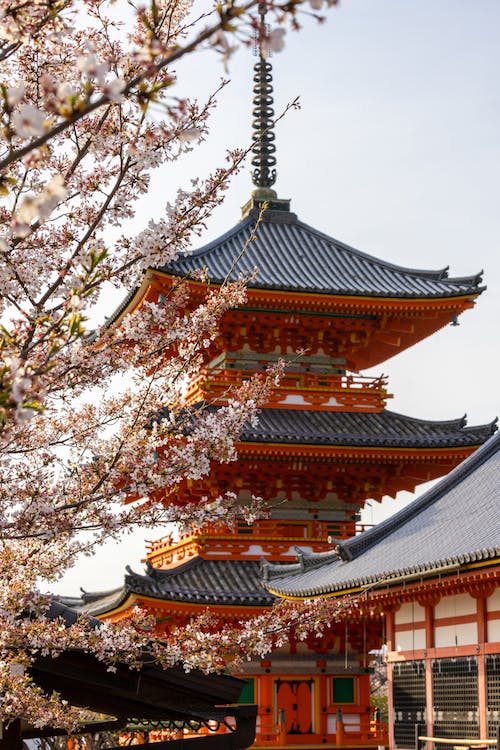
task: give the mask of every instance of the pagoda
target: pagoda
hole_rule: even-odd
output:
[[[175,502],[185,503],[233,490],[242,504],[253,495],[264,497],[270,507],[269,517],[252,525],[206,526],[181,535],[148,542],[144,575],[128,570],[123,586],[111,592],[83,593],[82,600],[70,602],[103,619],[119,620],[138,604],[155,616],[159,633],[209,608],[227,622],[236,622],[272,607],[274,596],[260,584],[260,560],[281,564],[296,561],[296,547],[305,555],[328,552],[336,542],[353,536],[359,528],[359,513],[368,498],[377,500],[446,474],[492,435],[495,425],[467,426],[464,418],[445,421],[422,420],[387,410],[387,378],[362,376],[362,369],[376,366],[456,320],[482,293],[481,275],[453,279],[445,269],[430,271],[404,268],[365,254],[303,223],[274,189],[276,160],[273,126],[271,66],[261,55],[255,67],[253,174],[254,190],[239,222],[219,239],[165,267],[148,270],[141,286],[129,295],[114,318],[115,325],[146,302],[161,302],[181,276],[188,281],[193,306],[204,299],[209,285],[192,272],[206,267],[212,287],[257,268],[259,273],[249,281],[246,303],[224,315],[217,338],[205,352],[204,367],[188,386],[186,400],[191,405],[207,401],[214,410],[227,402],[233,388],[281,358],[288,363],[285,375],[263,407],[257,425],[247,425],[237,446],[238,460],[213,466],[209,476],[179,485]],[[271,653],[265,660],[249,663],[242,674],[248,681],[241,701],[259,703],[256,747],[377,746],[385,742],[384,728],[372,720],[367,653],[380,645],[380,620],[362,619],[339,623],[325,637],[298,644],[292,636],[287,648]]]

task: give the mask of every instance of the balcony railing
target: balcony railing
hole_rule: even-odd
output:
[[[229,536],[243,540],[248,537],[266,539],[282,539],[300,541],[318,541],[330,539],[333,546],[335,540],[346,539],[358,532],[361,525],[353,521],[326,521],[308,520],[262,519],[250,525],[242,521],[233,525],[207,524],[201,529],[181,533],[176,541],[169,535],[156,540],[146,542],[148,555],[162,551],[169,547],[184,543],[197,536],[202,534],[206,537],[220,538]]]
[[[348,410],[355,408],[370,410],[382,410],[390,396],[386,391],[387,381],[386,376],[371,377],[349,374],[321,374],[309,372],[286,372],[277,387],[273,391],[266,406],[277,408],[319,408],[327,410]],[[187,399],[191,404],[202,400],[211,401],[224,401],[231,397],[231,392],[258,372],[257,370],[217,368],[204,368],[188,387]]]

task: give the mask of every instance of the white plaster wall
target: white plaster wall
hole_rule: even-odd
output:
[[[339,402],[338,401],[335,397],[331,396],[328,400],[325,405],[328,406],[333,406],[338,405]]]
[[[487,628],[488,636],[488,643],[500,642],[500,618],[495,620],[489,620]]]
[[[345,732],[360,732],[360,714],[345,714],[343,717],[344,724],[344,728]]]
[[[458,595],[443,597],[435,607],[434,612],[435,619],[474,614],[477,612],[476,600],[468,594],[460,594]]]
[[[500,586],[495,590],[491,596],[487,598],[487,612],[500,612]]]
[[[335,734],[336,732],[336,716],[334,715],[329,714],[327,717],[327,733],[330,734]]]
[[[243,555],[260,555],[265,557],[265,553],[261,545],[251,544],[247,550],[241,553]],[[232,553],[227,553],[230,554]]]
[[[455,624],[457,625],[435,627],[435,644],[436,648],[452,646],[470,645],[477,642],[477,624],[475,623]]]
[[[395,625],[404,624],[421,621],[425,619],[425,608],[415,602],[401,605],[400,609],[395,612]]]
[[[360,732],[360,714],[344,714],[343,716],[344,732]],[[327,733],[332,734],[336,734],[337,723],[335,715],[327,715]]]
[[[396,651],[411,651],[415,649],[425,649],[426,645],[425,640],[425,629],[417,629],[412,631],[406,631],[396,632],[395,636],[396,644]]]
[[[302,395],[296,394],[288,394],[285,398],[279,402],[283,404],[300,405],[307,405],[307,403]]]

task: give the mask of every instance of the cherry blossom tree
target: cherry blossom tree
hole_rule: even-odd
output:
[[[165,265],[190,247],[245,157],[245,150],[229,153],[224,167],[179,194],[160,221],[149,221],[135,237],[123,232],[121,227],[135,214],[138,198],[148,192],[152,170],[165,168],[205,138],[217,93],[201,104],[186,97],[171,66],[198,48],[216,51],[226,62],[238,41],[246,43],[256,32],[265,50],[282,49],[286,24],[297,26],[298,3],[269,6],[270,30],[260,22],[255,1],[223,3],[197,18],[187,0],[152,0],[148,7],[120,4],[99,0],[74,3],[70,0],[0,0],[0,178],[1,204],[0,331],[0,669],[1,719],[24,715],[38,727],[48,723],[71,728],[78,716],[55,695],[45,697],[30,680],[26,671],[36,654],[55,655],[70,647],[85,648],[110,663],[126,659],[134,666],[152,636],[141,621],[93,629],[83,621],[70,628],[45,617],[50,598],[42,592],[84,553],[135,526],[179,521],[198,525],[219,516],[225,523],[239,512],[232,495],[182,509],[156,500],[161,494],[166,498],[184,478],[196,479],[209,471],[211,461],[234,460],[234,444],[246,420],[253,419],[280,369],[244,385],[216,415],[202,408],[191,413],[182,402],[183,382],[198,368],[223,312],[245,300],[245,279],[209,291],[202,304],[192,307],[187,286],[181,279],[161,304],[146,304],[119,325],[89,324],[95,307],[110,285],[126,292],[139,284],[147,268]],[[221,666],[230,652],[232,660],[265,650],[283,627],[286,631],[298,617],[296,604],[249,626],[233,629],[215,640],[210,623],[199,622],[171,637],[168,647],[156,643],[154,653],[164,663],[183,662],[188,667]],[[320,4],[315,0],[307,13],[315,16]],[[259,511],[259,501],[244,513]]]

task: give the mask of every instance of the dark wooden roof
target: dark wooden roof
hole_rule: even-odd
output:
[[[162,600],[198,604],[203,606],[218,605],[249,606],[259,607],[272,605],[275,598],[260,585],[260,562],[247,560],[217,560],[195,557],[172,569],[164,570],[156,569],[149,565],[144,574],[135,573],[128,567],[124,580],[124,585],[111,592],[84,592],[80,600],[72,599],[73,604],[80,610],[94,616],[108,612],[122,605],[133,594]]]
[[[177,718],[204,718],[219,713],[213,709],[218,704],[234,703],[238,700],[243,684],[241,680],[221,674],[206,675],[196,671],[186,672],[181,666],[164,669],[145,653],[144,657],[145,665],[138,670],[129,668],[126,664],[116,664],[116,672],[108,671],[107,665],[91,655],[82,651],[66,651],[58,658],[38,657],[32,672],[37,683],[44,687],[57,690],[73,704],[115,716],[158,719]],[[72,624],[83,613],[67,607],[62,602],[53,602],[48,614],[49,619],[62,618],[67,625]],[[91,618],[97,628],[102,626],[101,621]]]
[[[241,442],[253,442],[347,446],[351,445],[371,447],[371,446],[417,448],[444,448],[478,446],[485,442],[496,430],[496,420],[485,425],[467,426],[466,417],[445,421],[420,420],[386,410],[377,413],[371,412],[331,412],[290,409],[275,409],[268,408],[260,410],[258,422],[254,425],[245,424]]]
[[[426,575],[439,575],[440,571],[452,568],[459,569],[476,562],[493,564],[500,559],[500,434],[497,434],[428,491],[393,516],[367,531],[341,544],[339,548],[323,554],[302,553],[296,565],[265,564],[266,587],[282,596],[312,596],[370,585],[388,586],[394,578],[399,580]]]
[[[476,295],[485,289],[481,284],[482,273],[462,278],[449,278],[447,269],[431,270],[408,269],[379,259],[355,249],[299,221],[296,215],[288,210],[288,201],[279,201],[267,210],[253,240],[248,246],[243,256],[235,263],[252,233],[257,218],[257,210],[250,211],[249,215],[225,234],[193,253],[189,253],[159,270],[175,275],[183,276],[205,266],[213,283],[221,283],[225,278],[235,279],[243,272],[259,269],[256,278],[249,282],[249,287],[337,295],[355,295],[396,298],[447,298],[468,295]]]
[[[40,655],[36,656],[30,672],[36,684],[49,693],[56,691],[71,704],[116,718],[117,729],[131,721],[179,722],[188,725],[193,722],[223,721],[229,715],[236,717],[236,730],[229,734],[219,735],[215,743],[204,738],[186,741],[181,747],[213,747],[223,749],[242,749],[252,743],[255,735],[254,707],[248,707],[248,711],[230,706],[238,701],[244,682],[225,674],[204,674],[196,670],[187,672],[180,666],[163,669],[146,650],[140,669],[130,669],[126,664],[116,663],[110,671],[108,665],[82,650],[71,649],[54,658]],[[67,627],[83,614],[56,601],[51,606],[47,614],[48,619],[61,619]],[[25,727],[16,737],[8,737],[8,747],[21,747],[22,738],[61,733],[55,728],[38,729]],[[102,627],[102,623],[91,617],[90,622],[96,628]],[[99,731],[99,725],[92,724],[92,731]],[[113,729],[111,722],[106,721],[106,729]],[[177,740],[167,746],[178,747]]]

